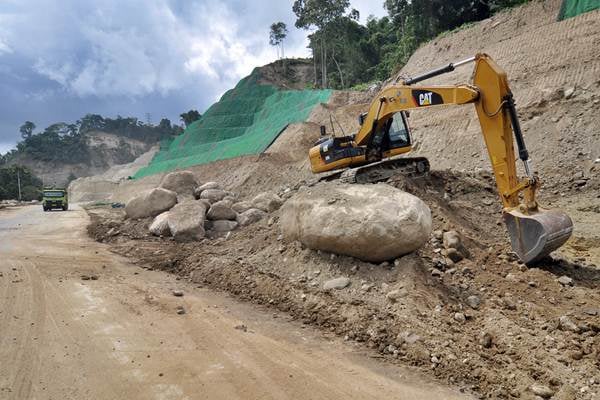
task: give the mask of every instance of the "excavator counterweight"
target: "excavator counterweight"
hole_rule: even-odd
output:
[[[507,228],[513,250],[525,264],[533,263],[562,246],[572,234],[573,224],[569,216],[560,210],[547,210],[538,206],[535,196],[540,181],[533,172],[505,71],[500,68],[487,54],[478,54],[473,57],[426,73],[384,88],[372,102],[367,113],[360,116],[361,127],[355,135],[338,138],[321,138],[309,152],[311,168],[314,173],[330,172],[325,179],[340,179],[352,183],[366,183],[386,180],[396,173],[408,173],[411,177],[426,174],[429,169],[429,162],[423,158],[395,157],[413,150],[408,123],[408,110],[449,105],[474,104],[494,174],[499,195],[503,205],[503,218]],[[472,84],[415,87],[411,85],[427,79],[453,71],[457,66],[475,62]],[[523,163],[526,177],[519,179],[517,172],[514,141],[517,145],[518,157]]]

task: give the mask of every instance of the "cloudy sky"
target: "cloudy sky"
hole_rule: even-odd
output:
[[[109,116],[136,116],[144,121],[148,113],[154,123],[165,117],[178,122],[178,114],[193,108],[203,111],[256,66],[264,65],[276,59],[276,50],[268,44],[268,32],[271,22],[284,21],[290,31],[286,44],[286,56],[307,56],[306,32],[293,28],[295,19],[291,9],[294,0],[0,0],[0,153],[6,152],[20,139],[18,128],[25,120],[31,120],[41,129],[54,122],[72,122],[89,112]],[[363,23],[370,14],[380,17],[385,14],[382,6],[383,0],[351,0],[352,6],[360,11]]]

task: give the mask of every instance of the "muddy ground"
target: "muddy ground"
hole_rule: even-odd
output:
[[[432,209],[435,230],[429,243],[417,252],[379,265],[362,262],[353,258],[313,251],[295,243],[284,243],[281,239],[277,215],[235,232],[227,239],[205,240],[201,243],[183,244],[150,236],[147,229],[151,220],[125,221],[123,211],[99,207],[88,210],[93,219],[88,231],[96,240],[109,243],[113,251],[134,259],[143,268],[165,270],[190,280],[199,286],[226,291],[243,300],[268,306],[287,313],[296,319],[370,348],[387,362],[413,366],[443,381],[484,398],[534,398],[539,395],[560,399],[596,399],[600,390],[600,256],[600,234],[596,228],[600,218],[596,190],[577,187],[559,191],[547,188],[543,201],[565,209],[575,221],[575,235],[563,249],[533,267],[523,266],[512,253],[500,216],[500,204],[496,197],[492,177],[484,173],[470,174],[432,172],[430,177],[414,181],[397,178],[388,183],[421,197]],[[457,230],[462,236],[470,257],[455,263],[442,256],[440,231]],[[343,290],[324,291],[323,282],[342,276],[351,278],[351,285]]]

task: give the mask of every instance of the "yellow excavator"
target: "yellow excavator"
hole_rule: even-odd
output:
[[[397,174],[415,177],[426,175],[429,170],[429,161],[422,157],[394,157],[411,151],[412,145],[408,122],[408,110],[448,105],[474,104],[495,177],[498,192],[503,204],[503,218],[509,234],[512,247],[523,263],[529,264],[539,260],[564,244],[572,234],[573,224],[569,216],[560,210],[551,210],[540,207],[536,200],[536,191],[541,182],[533,172],[505,71],[501,68],[487,54],[478,54],[470,58],[385,87],[372,102],[368,111],[359,116],[360,129],[355,135],[340,137],[326,137],[325,128],[321,127],[321,137],[309,152],[311,168],[314,173],[324,173],[326,180],[338,179],[350,183],[366,183],[383,181]],[[415,87],[411,85],[451,71],[458,67],[472,62],[476,63],[471,84]],[[523,163],[526,177],[520,179],[517,174],[513,137],[517,145],[519,157]]]

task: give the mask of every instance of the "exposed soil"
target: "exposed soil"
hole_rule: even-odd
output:
[[[444,230],[457,229],[462,235],[471,257],[453,264],[440,255],[441,243],[435,237],[416,253],[377,266],[351,258],[309,250],[296,243],[282,243],[275,213],[270,219],[235,232],[229,239],[206,240],[198,244],[180,244],[148,235],[149,220],[135,222],[124,220],[122,211],[103,209],[90,210],[93,222],[88,231],[98,240],[109,242],[115,252],[137,259],[140,266],[172,272],[205,286],[226,291],[244,300],[271,306],[304,322],[338,334],[348,340],[364,343],[389,361],[416,366],[442,380],[488,398],[529,398],[531,384],[542,384],[568,398],[590,399],[600,389],[600,314],[600,259],[595,256],[599,237],[577,235],[563,251],[531,268],[521,265],[512,254],[500,217],[500,208],[490,176],[485,174],[472,175],[436,171],[429,178],[416,181],[397,179],[390,183],[418,196],[429,204],[433,212],[435,229]],[[324,281],[341,276],[351,277],[351,287],[331,292],[322,290]],[[591,216],[587,209],[574,214],[568,209],[574,219]],[[562,285],[557,279],[563,276],[572,278],[571,284]],[[567,198],[581,200],[596,193],[587,193]],[[398,291],[399,297],[390,301],[388,293]],[[592,211],[595,223],[600,222],[600,215]]]
[[[429,243],[417,252],[377,266],[353,258],[317,252],[281,240],[277,213],[258,223],[233,232],[230,237],[186,245],[148,235],[149,220],[126,221],[122,211],[103,208],[89,209],[93,222],[88,231],[97,240],[109,243],[113,250],[136,260],[141,267],[170,271],[197,284],[231,293],[241,299],[283,311],[296,319],[365,346],[389,362],[414,366],[442,381],[485,398],[537,398],[552,395],[552,399],[598,399],[600,389],[600,179],[599,60],[600,14],[599,10],[562,22],[554,21],[561,1],[549,0],[518,8],[435,40],[418,50],[401,74],[412,75],[485,51],[507,70],[532,158],[543,183],[539,196],[540,204],[564,209],[574,221],[574,235],[568,243],[550,257],[530,268],[519,263],[510,248],[485,148],[472,106],[440,108],[435,111],[415,111],[411,117],[416,155],[427,156],[434,170],[429,178],[413,181],[397,177],[388,183],[419,196],[432,208],[435,231],[458,230],[470,255],[454,264],[444,257],[438,231],[434,233]],[[201,182],[216,181],[245,199],[267,190],[281,193],[314,183],[305,154],[319,134],[319,125],[326,125],[329,133],[350,134],[357,130],[356,116],[366,109],[373,93],[335,92],[329,103],[316,108],[307,123],[291,125],[263,155],[221,161],[191,168]],[[158,175],[124,185],[115,196],[124,200],[161,181]],[[454,74],[434,79],[426,84],[469,82],[470,67],[462,67]],[[323,291],[323,282],[342,276],[350,277],[351,285],[343,290]]]

